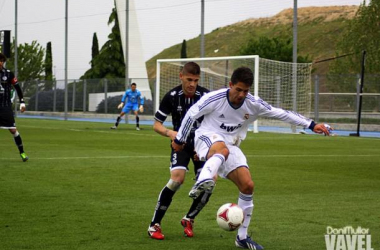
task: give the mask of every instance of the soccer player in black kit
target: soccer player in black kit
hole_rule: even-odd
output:
[[[12,88],[14,88],[18,95],[20,103],[20,111],[23,112],[26,110],[25,103],[23,99],[23,94],[15,76],[11,71],[4,68],[4,64],[7,58],[4,54],[0,53],[0,82],[1,80],[0,89],[0,129],[8,129],[13,136],[16,144],[19,150],[21,158],[24,162],[28,160],[28,156],[25,154],[21,137],[17,130],[13,114],[11,96],[12,98]]]
[[[179,75],[181,84],[167,92],[160,104],[159,109],[155,115],[155,121],[153,127],[155,131],[163,136],[168,137],[173,141],[185,115],[189,108],[201,98],[208,90],[198,85],[200,74],[200,69],[199,65],[193,62],[188,62],[183,67]],[[194,150],[194,132],[197,127],[197,123],[195,123],[188,140],[184,147],[184,151],[176,152],[172,149],[171,150],[170,179],[159,194],[158,201],[155,209],[153,218],[148,229],[148,234],[152,239],[163,240],[164,236],[161,229],[161,221],[170,205],[175,192],[180,188],[184,181],[190,159],[193,161],[196,177],[205,163],[197,160]],[[211,194],[205,192],[198,197],[199,198],[194,200],[188,212],[181,220],[181,224],[184,228],[184,234],[188,237],[193,237],[193,225],[195,217],[207,203]],[[163,124],[167,117],[170,113],[172,117],[173,130],[166,128]]]

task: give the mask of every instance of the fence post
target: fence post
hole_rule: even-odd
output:
[[[276,106],[277,108],[281,108],[281,80],[280,76],[276,76],[275,78],[276,86]]]
[[[104,105],[105,110],[105,114],[109,113],[108,112],[108,108],[107,97],[108,96],[107,91],[107,82],[108,82],[106,78],[104,80],[104,91],[105,97],[104,95],[105,100]]]
[[[54,80],[54,85],[53,100],[53,112],[56,112],[56,96],[57,86],[56,88],[57,84],[57,82],[58,81]]]
[[[87,87],[87,81],[85,78],[83,85],[83,112],[86,112],[87,101],[86,99],[87,93],[86,95]]]
[[[315,75],[315,81],[314,79],[315,84],[315,88],[314,105],[314,119],[317,123],[319,120],[319,76],[317,75]]]
[[[38,90],[39,92],[38,87],[38,82],[36,82],[36,91],[35,106],[35,111],[38,111]]]
[[[360,84],[361,86],[360,80],[360,76],[361,75],[357,74],[356,88],[357,92],[355,93],[357,93],[356,104],[356,108],[355,112],[358,112],[359,108],[360,98]]]
[[[76,83],[75,79],[73,83],[73,87],[72,102],[72,112],[76,111],[75,110],[75,102],[76,88]]]

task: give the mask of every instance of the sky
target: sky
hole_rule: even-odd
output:
[[[201,30],[201,0],[135,0],[136,12],[139,25],[144,59],[146,61],[166,48],[198,36]],[[68,79],[78,79],[90,66],[92,41],[93,33],[97,33],[100,48],[107,41],[107,37],[111,31],[111,27],[107,24],[109,16],[114,5],[113,0],[68,0],[69,5],[68,24],[69,33],[68,38]],[[65,0],[18,0],[18,43],[31,43],[34,39],[45,49],[47,42],[52,41],[53,61],[53,73],[59,81],[64,78],[65,34]],[[205,30],[206,34],[217,28],[221,27],[251,18],[270,17],[287,8],[293,8],[294,0],[205,0]],[[10,30],[13,38],[15,27],[15,0],[0,0],[0,30]],[[363,0],[298,0],[298,8],[312,6],[359,5]]]

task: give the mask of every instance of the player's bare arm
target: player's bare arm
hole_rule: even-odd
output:
[[[162,122],[156,121],[155,120],[153,127],[154,131],[163,136],[168,137],[172,140],[174,140],[177,134],[177,131],[174,131],[165,127]]]

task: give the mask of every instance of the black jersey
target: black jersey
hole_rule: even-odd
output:
[[[1,82],[0,87],[0,107],[11,107],[12,105],[11,96],[12,98],[12,90],[13,86],[17,84],[17,79],[11,71],[4,68],[0,70],[0,78]]]
[[[178,131],[181,125],[182,120],[185,116],[187,112],[193,104],[197,102],[203,95],[209,92],[207,89],[198,85],[196,89],[194,97],[186,97],[182,89],[182,85],[180,85],[167,92],[160,104],[159,109],[155,115],[155,120],[163,123],[166,119],[169,114],[173,115],[172,116],[172,122],[174,131]],[[195,126],[197,126],[195,122]]]

